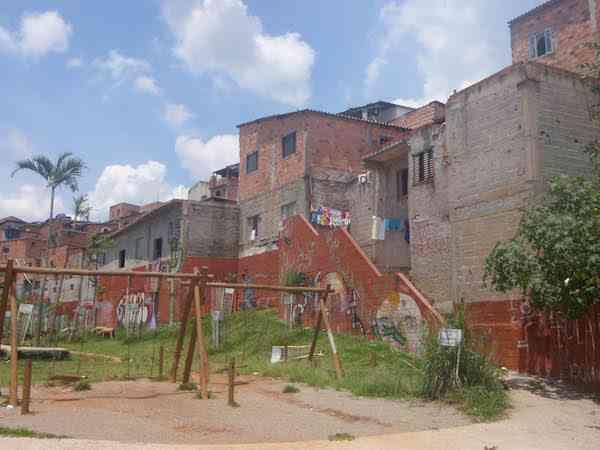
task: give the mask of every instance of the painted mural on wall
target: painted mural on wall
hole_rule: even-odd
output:
[[[146,325],[151,328],[156,327],[154,305],[152,295],[141,292],[127,295],[124,295],[118,303],[116,308],[117,320],[120,325],[128,327],[133,325],[134,326]]]
[[[416,303],[412,297],[406,294],[397,292],[390,292],[382,303],[375,316],[372,322],[372,326],[373,334],[396,347],[406,348],[411,351],[415,352],[419,349],[425,321]]]

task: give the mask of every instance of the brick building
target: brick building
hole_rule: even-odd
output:
[[[600,15],[600,3],[596,0],[550,0],[518,17],[509,22],[511,35],[511,42],[513,63],[533,61],[558,67],[575,72],[580,70],[581,64],[595,61],[595,51],[585,45],[597,41],[598,35],[598,19]]]

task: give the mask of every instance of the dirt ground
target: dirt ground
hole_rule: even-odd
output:
[[[216,398],[208,401],[194,399],[193,394],[176,392],[175,386],[168,383],[140,382],[115,382],[96,384],[91,392],[75,393],[67,389],[35,389],[35,415],[23,417],[0,408],[0,425],[5,426],[23,426],[40,431],[67,435],[77,439],[46,440],[17,438],[0,438],[0,447],[15,450],[113,449],[126,450],[191,450],[281,450],[285,449],[354,450],[485,450],[598,450],[600,439],[600,403],[598,399],[578,392],[567,386],[529,377],[513,376],[509,381],[513,406],[508,418],[492,423],[473,423],[452,409],[441,405],[354,398],[348,394],[327,390],[318,390],[300,385],[301,393],[281,395],[283,382],[266,379],[245,379],[251,383],[239,387],[239,409],[226,407],[224,384],[215,384]],[[327,439],[329,435],[342,432],[358,437],[350,442],[332,442]]]
[[[403,432],[441,429],[469,424],[470,420],[453,408],[443,404],[358,398],[347,393],[298,385],[300,393],[283,394],[284,381],[247,376],[237,379],[246,383],[236,387],[236,401],[240,406],[236,408],[228,407],[225,378],[214,376],[211,388],[215,398],[208,400],[196,399],[194,393],[177,391],[177,385],[166,382],[155,382],[147,380],[95,383],[90,391],[74,392],[68,387],[36,387],[33,392],[32,415],[20,416],[16,411],[0,410],[0,422],[3,426],[24,427],[37,431],[84,439],[145,443],[189,444],[212,444],[278,442],[327,439],[337,433],[348,433],[355,437]]]

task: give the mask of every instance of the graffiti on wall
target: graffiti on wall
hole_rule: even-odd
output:
[[[413,352],[417,351],[421,344],[421,337],[423,332],[424,320],[416,303],[412,297],[406,294],[398,292],[389,292],[378,310],[372,323],[372,330],[374,335],[396,347],[404,347]]]
[[[350,316],[352,329],[360,332],[361,335],[366,336],[366,331],[362,321],[359,314],[359,309],[361,301],[359,293],[357,289],[351,287],[348,294],[349,298],[347,302],[348,306],[347,313]]]
[[[141,292],[125,295],[124,295],[118,303],[116,310],[118,323],[126,327],[133,326],[148,325],[151,329],[156,326],[155,320],[154,307],[152,296]]]

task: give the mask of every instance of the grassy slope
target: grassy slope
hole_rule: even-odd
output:
[[[346,335],[335,335],[344,371],[344,378],[340,381],[336,380],[331,361],[331,356],[325,334],[321,332],[316,351],[324,354],[313,367],[306,359],[275,364],[270,363],[271,346],[276,345],[309,345],[312,337],[312,329],[289,329],[286,324],[278,320],[273,311],[241,312],[228,318],[222,325],[222,345],[218,351],[209,348],[209,362],[213,371],[225,368],[232,357],[243,373],[258,373],[264,376],[283,378],[293,382],[302,382],[314,386],[347,390],[356,395],[401,399],[414,398],[420,395],[423,379],[422,362],[414,356],[395,349],[380,341],[370,341],[361,337]],[[57,374],[82,374],[92,382],[100,380],[158,376],[158,350],[161,345],[165,348],[164,374],[169,375],[176,338],[177,328],[162,327],[159,331],[146,333],[142,339],[127,341],[122,335],[116,340],[91,337],[80,343],[59,342],[59,345],[78,351],[120,357],[123,362],[116,362],[109,359],[72,356],[71,360],[59,362],[34,361],[34,383],[45,383],[50,376]],[[492,419],[500,416],[507,407],[506,394],[485,392],[480,389],[469,388],[455,394],[450,398],[467,413],[481,419]],[[9,362],[0,362],[0,385],[7,386],[9,378]],[[210,336],[210,317],[205,320],[206,336]],[[182,353],[181,374],[187,345]]]

